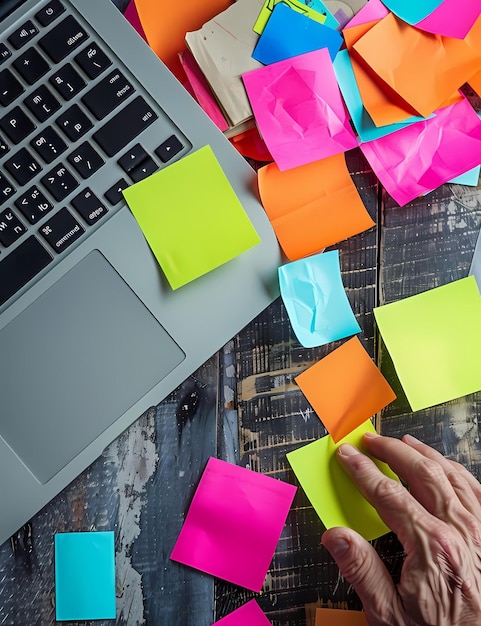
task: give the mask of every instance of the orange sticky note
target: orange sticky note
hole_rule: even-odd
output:
[[[394,14],[390,13],[354,43],[352,48],[377,75],[423,116],[427,117],[437,109],[451,103],[448,99],[479,70],[481,62],[481,15],[464,40],[444,37],[422,31],[397,18]]]
[[[477,93],[477,95],[481,96],[481,71],[479,72],[469,79],[469,84],[472,89]]]
[[[258,183],[261,200],[281,246],[289,260],[296,260],[320,251],[325,248],[376,225],[367,212],[348,171],[344,154],[340,153],[327,158],[281,172],[275,163],[271,163],[258,170]]]
[[[369,626],[365,616],[365,613],[360,611],[353,611],[338,609],[329,609],[317,608],[315,626]]]
[[[295,378],[297,384],[336,443],[394,400],[396,396],[390,386],[357,337],[353,337]]]
[[[196,0],[185,0],[180,6],[174,2],[160,2],[156,0],[135,0],[137,11],[149,45],[157,55],[182,83],[185,77],[178,53],[186,49],[185,40],[186,32],[199,29],[206,22],[225,9],[232,3],[228,0],[208,0],[200,2]]]

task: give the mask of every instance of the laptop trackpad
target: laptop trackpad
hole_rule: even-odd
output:
[[[45,483],[185,358],[183,352],[98,250],[94,250],[0,332],[0,354],[9,356],[2,358],[0,368],[0,397],[2,401],[0,434],[39,481]]]

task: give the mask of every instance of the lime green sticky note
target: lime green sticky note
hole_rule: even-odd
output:
[[[263,31],[265,26],[271,15],[276,4],[282,2],[294,10],[303,14],[317,22],[323,24],[327,21],[326,25],[335,29],[337,26],[332,24],[337,22],[327,10],[324,4],[318,0],[314,2],[312,7],[301,0],[266,0],[253,27],[253,31],[260,35]]]
[[[412,410],[419,410],[481,390],[481,297],[473,275],[433,289],[374,309],[375,319]]]
[[[365,499],[351,480],[336,458],[336,450],[343,443],[349,443],[362,449],[361,440],[365,432],[376,432],[371,422],[367,420],[336,444],[329,435],[288,453],[287,458],[303,490],[326,528],[344,526],[355,530],[367,540],[375,539],[389,532],[389,528],[383,522],[376,511]],[[391,478],[399,480],[387,465],[377,460],[373,459],[382,472]]]
[[[205,146],[124,190],[124,196],[146,239],[172,288],[176,289],[218,267],[260,242],[258,235],[210,146]]]

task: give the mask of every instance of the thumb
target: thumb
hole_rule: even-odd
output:
[[[395,623],[394,618],[399,601],[397,592],[389,573],[372,545],[356,532],[346,528],[340,527],[326,530],[322,537],[321,542],[327,549],[335,560],[343,577],[353,586],[363,605],[367,620],[370,626],[378,626]]]

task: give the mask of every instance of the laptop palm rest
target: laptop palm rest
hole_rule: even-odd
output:
[[[3,406],[0,434],[40,483],[44,484],[184,359],[184,353],[98,250],[94,250],[0,332],[0,354],[9,356],[0,361],[0,396]],[[17,345],[30,346],[29,352],[18,350]]]

